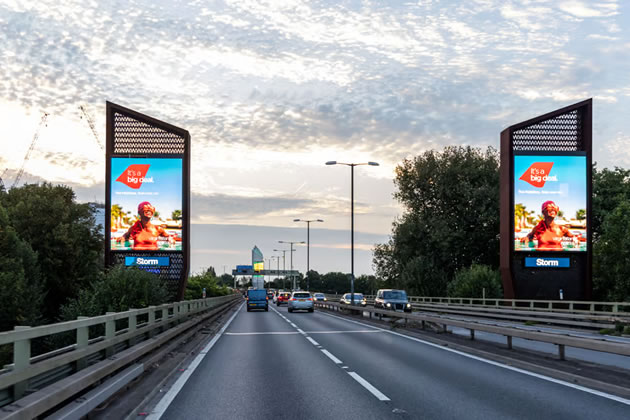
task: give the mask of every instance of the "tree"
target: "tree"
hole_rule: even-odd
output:
[[[182,219],[182,211],[180,210],[174,210],[172,213],[171,217],[174,221],[178,221]]]
[[[403,288],[412,293],[440,295],[445,293],[449,282],[457,270],[476,264],[483,264],[498,268],[499,256],[499,164],[498,153],[492,147],[485,150],[469,147],[446,147],[442,152],[428,151],[413,159],[406,159],[396,169],[395,185],[397,189],[394,196],[405,207],[402,217],[394,222],[390,242],[376,246],[373,259],[376,275],[390,285]]]
[[[43,290],[37,256],[28,243],[20,239],[14,229],[10,224],[6,210],[0,204],[0,331],[7,331],[18,325],[36,325],[41,319],[41,313],[43,298]]]
[[[58,317],[61,304],[78,295],[80,289],[88,287],[89,283],[98,278],[103,266],[103,237],[100,231],[101,227],[96,225],[93,209],[87,204],[76,204],[74,193],[70,187],[45,183],[41,184],[28,184],[18,188],[12,188],[8,193],[0,195],[0,203],[6,208],[10,222],[19,237],[28,243],[36,253],[46,291],[43,314],[50,322]]]
[[[630,300],[630,251],[630,200],[623,200],[605,217],[603,223],[600,227],[600,233],[598,239],[594,244],[593,254],[594,294],[595,299],[602,300],[616,301],[620,302]]]
[[[361,293],[368,295],[375,295],[377,290],[384,287],[381,281],[379,281],[377,277],[373,275],[361,275],[355,279],[355,291]]]
[[[109,311],[114,312],[120,312],[135,308],[143,308],[153,305],[160,305],[168,301],[168,291],[163,282],[158,276],[135,267],[128,268],[121,265],[117,265],[108,270],[106,274],[101,276],[79,292],[77,297],[72,299],[61,308],[61,316],[63,320],[72,320],[80,316],[86,316],[90,317],[102,315]]]
[[[482,297],[485,289],[485,296],[488,298],[501,298],[503,294],[501,281],[499,271],[488,266],[474,264],[469,268],[465,268],[460,270],[456,273],[453,281],[448,286],[448,296],[451,297],[477,298]]]
[[[592,208],[593,212],[592,217],[592,222],[593,240],[596,242],[602,231],[605,219],[611,213],[624,201],[630,200],[630,170],[628,170],[616,167],[612,169],[605,168],[599,171],[594,164],[593,171]]]
[[[332,294],[336,293],[337,294],[345,293],[350,291],[350,274],[338,272],[330,272],[322,275],[322,285],[323,289],[322,292]]]
[[[221,296],[228,294],[229,292],[226,286],[220,286],[214,273],[214,269],[211,267],[204,272],[205,273],[191,276],[188,280],[184,297],[185,300],[194,299],[201,299],[203,296],[203,289],[206,288],[206,297]]]
[[[218,283],[223,286],[232,287],[234,283],[234,278],[231,274],[223,273],[218,279]]]
[[[323,286],[322,277],[317,271],[313,270],[308,270],[307,274],[309,285],[310,290],[314,291],[318,291],[323,290]]]

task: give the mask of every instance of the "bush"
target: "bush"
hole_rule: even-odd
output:
[[[191,276],[188,280],[184,298],[186,300],[201,299],[203,296],[203,289],[206,288],[206,297],[223,296],[229,294],[230,290],[225,286],[219,286],[216,276],[212,273],[215,271],[210,269],[203,273]]]
[[[449,297],[480,298],[483,294],[483,290],[485,287],[485,294],[486,298],[501,298],[503,294],[499,272],[486,265],[479,265],[473,264],[470,268],[459,270],[455,275],[454,279],[448,286],[447,292]]]
[[[79,296],[62,307],[61,311],[63,320],[70,320],[75,319],[79,316],[86,316],[90,317],[102,315],[106,312],[120,312],[135,308],[142,308],[154,305],[159,305],[167,302],[169,294],[167,289],[160,278],[156,275],[134,267],[129,268],[119,265],[113,267],[100,279],[91,284],[88,288],[80,291]]]

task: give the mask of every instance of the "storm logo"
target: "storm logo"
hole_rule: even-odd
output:
[[[531,165],[523,174],[519,179],[524,181],[530,184],[535,187],[540,188],[544,187],[545,183],[548,181],[553,182],[557,182],[557,176],[550,176],[549,174],[554,164],[553,162],[536,162]]]
[[[150,166],[149,164],[132,164],[115,180],[122,183],[133,189],[139,189],[143,183],[153,183],[153,177],[148,177],[146,176]]]

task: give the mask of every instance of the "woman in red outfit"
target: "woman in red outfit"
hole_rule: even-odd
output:
[[[562,241],[563,237],[569,237],[574,238],[574,243],[579,238],[564,226],[559,225],[555,223],[555,218],[559,211],[559,207],[552,201],[547,201],[542,204],[542,210],[543,218],[532,230],[527,236],[521,238],[521,242],[537,240],[537,250],[563,251]]]
[[[168,238],[171,245],[175,243],[173,238],[165,229],[160,226],[155,226],[150,222],[155,212],[155,208],[147,201],[138,204],[138,212],[140,219],[133,224],[126,233],[115,240],[118,242],[129,241],[130,239],[134,241],[132,249],[137,250],[157,250],[158,246],[157,241],[159,236]]]

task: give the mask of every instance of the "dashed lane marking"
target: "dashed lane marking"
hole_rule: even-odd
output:
[[[390,401],[390,399],[376,388],[368,382],[355,372],[348,372],[349,375],[365,388],[376,397],[381,401]]]
[[[326,350],[325,349],[321,349],[322,353],[323,353],[328,357],[335,363],[338,364],[342,364],[342,361],[337,358],[332,354]]]

